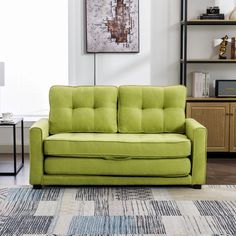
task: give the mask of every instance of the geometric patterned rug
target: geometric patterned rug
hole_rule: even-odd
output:
[[[0,236],[33,236],[37,235],[44,236],[46,235],[51,236],[56,235],[60,236],[73,235],[87,236],[122,235],[150,235],[176,235],[180,236],[203,235],[236,235],[236,186],[209,186],[205,185],[202,190],[197,190],[187,187],[71,187],[64,188],[56,187],[46,187],[40,190],[33,190],[31,186],[24,186],[0,187]]]

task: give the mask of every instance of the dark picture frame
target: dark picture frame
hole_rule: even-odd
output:
[[[86,49],[87,53],[138,53],[140,49],[139,28],[139,0],[86,0]]]

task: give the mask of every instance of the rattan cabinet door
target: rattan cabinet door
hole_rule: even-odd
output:
[[[210,152],[229,152],[229,131],[230,109],[230,103],[224,102],[216,102],[218,103],[210,102],[187,102],[187,116],[195,119],[207,128],[208,134],[207,150]],[[236,140],[235,142],[235,149],[236,147]]]

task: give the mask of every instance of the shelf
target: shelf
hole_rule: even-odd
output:
[[[235,103],[236,99],[235,97],[222,98],[218,97],[216,97],[199,98],[191,97],[187,97],[187,102],[223,102],[226,101],[224,102],[234,101]]]
[[[195,19],[191,20],[188,20],[186,23],[186,25],[236,25],[236,21],[234,20],[206,20]],[[184,25],[185,25],[185,21],[182,21],[181,24]]]
[[[188,58],[188,45],[190,40],[193,40],[189,36],[189,31],[193,30],[194,25],[201,26],[198,30],[210,28],[207,26],[209,26],[215,30],[219,29],[222,31],[223,27],[229,31],[235,30],[234,26],[236,26],[236,20],[222,19],[199,19],[201,18],[196,16],[192,18],[188,15],[188,6],[189,0],[181,0],[180,4],[181,8],[180,23],[180,62],[179,60],[180,66],[180,84],[187,85],[188,70],[188,66],[191,64],[204,65],[202,64],[208,65],[208,68],[211,64],[213,65],[222,64],[221,67],[228,64],[232,64],[236,63],[236,59],[223,59],[219,59],[217,55],[214,56],[208,55],[210,57],[197,58],[193,56],[191,59],[191,54]],[[213,25],[218,26],[217,29]],[[192,25],[193,27],[187,27]],[[231,57],[229,53],[229,58]]]
[[[211,64],[216,63],[216,64],[218,63],[222,64],[227,63],[236,63],[236,59],[220,59],[222,60],[218,59],[188,59],[187,61],[186,59],[186,63],[192,64],[197,63],[213,63]],[[185,60],[181,59],[181,63],[184,63],[184,61]]]

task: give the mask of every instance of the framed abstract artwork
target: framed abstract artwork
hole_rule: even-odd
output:
[[[139,0],[86,0],[86,10],[87,48],[87,53],[104,53],[108,52],[115,53],[113,52],[122,53],[135,53],[139,52]]]

